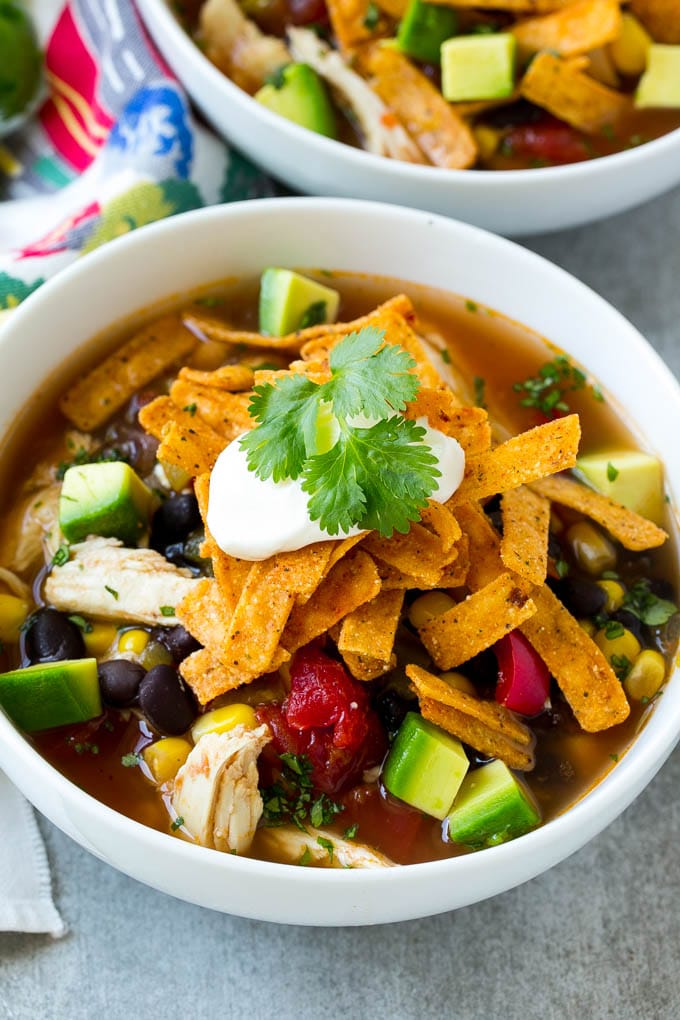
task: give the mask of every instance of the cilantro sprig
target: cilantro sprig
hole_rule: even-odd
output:
[[[654,627],[663,625],[679,610],[672,601],[657,597],[650,589],[650,582],[646,579],[641,579],[634,584],[625,595],[623,607],[637,617],[646,625]]]
[[[583,389],[587,382],[587,376],[564,355],[558,355],[551,361],[546,363],[539,368],[536,376],[514,384],[513,390],[522,395],[519,402],[522,407],[535,408],[550,418],[569,412],[569,405],[565,398],[567,392]]]
[[[291,822],[304,832],[308,832],[305,826],[307,822],[316,828],[330,823],[336,815],[344,810],[343,805],[334,801],[325,794],[316,792],[311,778],[312,766],[307,756],[282,753],[280,759],[282,768],[279,781],[262,790],[263,802],[263,819],[266,826],[275,827]]]
[[[356,525],[390,537],[394,531],[407,532],[411,522],[418,519],[440,476],[435,455],[424,441],[425,430],[401,414],[415,397],[420,385],[411,356],[400,347],[384,343],[384,332],[369,326],[344,338],[329,354],[331,378],[320,385],[298,374],[256,387],[248,411],[259,425],[240,439],[249,466],[262,480],[302,479],[302,488],[309,495],[308,508],[311,519],[333,536]]]

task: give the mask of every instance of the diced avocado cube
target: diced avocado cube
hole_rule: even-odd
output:
[[[0,705],[14,722],[23,730],[31,732],[69,724],[84,722],[101,715],[102,711],[96,659],[88,658],[42,663],[0,674]]]
[[[515,55],[515,37],[509,33],[493,34],[455,37],[444,42],[441,47],[442,93],[449,102],[486,100],[505,98],[512,94],[514,87]]]
[[[334,139],[337,134],[335,115],[327,90],[322,80],[309,65],[301,63],[291,63],[280,70],[273,79],[259,89],[253,98],[273,112],[308,129]]]
[[[465,777],[447,820],[449,837],[454,842],[476,850],[506,842],[527,832],[540,822],[540,814],[529,795],[502,760],[495,760],[471,772]]]
[[[415,712],[408,712],[396,736],[383,769],[383,784],[390,793],[414,807],[440,820],[445,819],[470,765],[459,740],[440,729]]]
[[[680,107],[680,45],[672,45],[652,44],[648,49],[647,68],[639,82],[635,97],[636,108],[658,107],[675,108]]]
[[[59,509],[59,520],[62,533],[68,542],[80,542],[90,535],[118,538],[128,545],[135,545],[147,528],[152,497],[151,492],[131,467],[125,462],[103,462],[71,467],[65,473],[61,493]]]
[[[440,51],[442,43],[456,34],[457,28],[457,14],[452,8],[438,4],[428,3],[423,0],[411,0],[402,20],[397,33],[397,41],[399,49],[414,59],[433,64],[438,64],[440,60]]]
[[[281,336],[312,325],[335,322],[341,297],[338,292],[298,273],[282,268],[271,267],[264,270],[261,278],[259,300],[259,328],[262,333],[272,336]]]
[[[660,525],[664,522],[664,497],[662,464],[656,457],[639,451],[631,450],[612,450],[577,457],[576,469],[583,478],[599,492]]]

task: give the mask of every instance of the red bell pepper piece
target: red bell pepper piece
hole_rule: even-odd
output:
[[[509,709],[527,716],[534,716],[542,712],[549,705],[550,683],[550,674],[545,664],[528,641],[519,631],[515,630],[504,637],[494,645],[494,650],[500,670],[495,695],[495,700]]]

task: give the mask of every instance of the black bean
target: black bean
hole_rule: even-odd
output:
[[[548,541],[548,555],[555,560],[559,560],[563,558],[563,552],[559,541],[555,535],[550,531]]]
[[[578,617],[589,617],[603,611],[607,598],[606,594],[595,582],[574,577],[567,577],[558,581],[550,580],[550,586],[558,598],[571,613]]]
[[[98,677],[102,697],[105,703],[118,708],[127,707],[133,704],[136,700],[141,682],[145,675],[145,671],[140,664],[123,659],[116,659],[100,663],[98,667]]]
[[[523,99],[516,102],[487,113],[484,117],[484,123],[497,128],[506,128],[519,126],[540,121],[545,118],[545,111]]]
[[[153,516],[151,528],[150,546],[163,554],[166,548],[183,542],[191,532],[201,526],[201,519],[196,498],[192,493],[183,493],[167,499]]]
[[[190,728],[197,714],[197,707],[192,693],[172,666],[158,665],[149,670],[140,686],[138,699],[140,708],[147,719],[156,730],[166,735],[180,735]]]
[[[85,647],[81,629],[64,614],[52,608],[44,608],[35,613],[25,636],[25,653],[31,663],[77,659],[85,656]]]
[[[403,697],[393,689],[386,689],[379,694],[375,700],[375,709],[387,731],[391,734],[398,730],[408,711],[417,708],[417,700]]]
[[[635,636],[641,644],[645,643],[643,639],[643,627],[639,618],[629,611],[625,609],[621,609],[611,615],[611,619],[619,622]]]
[[[665,579],[657,578],[653,578],[649,580],[649,591],[658,598],[670,601],[675,601],[675,590],[673,584]]]
[[[170,628],[158,628],[154,630],[154,637],[164,645],[171,653],[176,663],[180,663],[189,655],[201,647],[200,643],[183,627],[178,625]]]

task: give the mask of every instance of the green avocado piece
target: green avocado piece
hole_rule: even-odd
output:
[[[514,87],[515,53],[516,45],[514,36],[508,32],[484,35],[460,36],[445,41],[441,47],[442,92],[445,99],[451,102],[487,100],[505,98],[512,94]]]
[[[37,97],[42,77],[42,58],[31,19],[24,8],[11,0],[0,0],[0,136],[19,123],[11,123],[29,107]]]
[[[397,42],[400,50],[416,60],[438,65],[440,58],[440,50],[442,43],[456,34],[458,21],[456,12],[452,8],[437,4],[428,3],[423,0],[411,0],[402,20],[397,33]]]
[[[262,87],[254,96],[255,100],[274,112],[308,129],[334,139],[337,135],[335,115],[327,90],[321,78],[309,65],[301,63],[292,63],[281,69],[274,78]]]
[[[628,450],[612,450],[599,453],[577,457],[576,469],[583,479],[602,494],[660,525],[664,524],[664,496],[662,463],[655,457],[640,451]]]
[[[152,493],[135,472],[127,463],[115,461],[74,466],[68,469],[64,475],[59,508],[59,520],[62,533],[68,542],[80,542],[90,535],[118,538],[128,545],[135,545],[147,528],[152,497]]]
[[[636,108],[657,107],[666,107],[675,108],[680,107],[680,45],[671,45],[653,44],[649,47],[646,69],[639,82],[635,97]]]
[[[270,266],[261,275],[259,301],[259,328],[262,333],[272,336],[282,336],[302,328],[322,323],[330,323],[336,321],[340,299],[339,292],[293,271]]]
[[[464,779],[447,819],[449,837],[453,842],[475,849],[481,849],[511,840],[535,827],[540,822],[540,815],[529,794],[501,760],[495,760],[469,773]]]
[[[85,722],[102,714],[102,708],[97,673],[97,662],[95,658],[42,663],[0,674],[0,705],[17,726],[28,732],[37,731],[68,724]]]
[[[440,729],[415,712],[408,712],[395,738],[383,768],[383,783],[390,793],[414,807],[442,821],[450,809],[470,764],[459,740]]]

